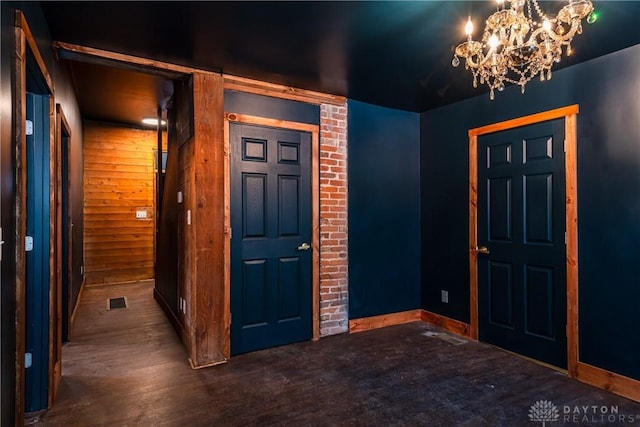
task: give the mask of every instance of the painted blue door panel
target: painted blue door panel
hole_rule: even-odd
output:
[[[232,314],[231,337],[231,353],[237,354],[310,339],[312,331],[311,262],[311,252],[297,250],[303,242],[311,243],[311,187],[310,182],[311,142],[309,133],[248,125],[232,124],[230,129],[231,159],[231,216],[233,235],[231,243],[231,304]]]
[[[564,130],[564,120],[555,120],[482,136],[478,140],[478,245],[488,247],[490,254],[478,254],[478,298],[480,339],[518,353],[561,367],[566,367],[566,278],[564,234],[565,230]]]
[[[33,250],[26,253],[26,352],[31,354],[32,366],[25,369],[25,412],[31,412],[46,409],[48,404],[49,308],[49,97],[27,93],[27,119],[33,122],[33,135],[27,136],[27,206],[26,219],[27,235],[33,237]]]

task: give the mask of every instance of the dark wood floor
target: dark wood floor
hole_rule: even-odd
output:
[[[79,310],[73,342],[65,345],[63,352],[63,376],[58,397],[53,407],[39,424],[45,426],[261,426],[276,425],[299,426],[540,426],[543,422],[531,422],[528,417],[531,405],[540,400],[550,400],[560,412],[560,420],[546,426],[640,425],[640,404],[571,380],[561,373],[484,344],[463,340],[424,323],[419,322],[350,335],[343,335],[237,356],[226,364],[200,370],[191,370],[179,340],[152,297],[152,283],[86,288]],[[597,414],[563,423],[563,407],[616,405],[619,415],[639,417],[636,423],[611,422]],[[107,311],[107,297],[127,296],[128,309]]]

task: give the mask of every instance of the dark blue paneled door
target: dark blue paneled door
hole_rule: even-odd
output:
[[[32,412],[46,409],[48,405],[49,361],[49,229],[50,220],[49,187],[49,97],[35,94],[27,93],[27,118],[33,125],[31,133],[27,132],[26,140],[27,198],[26,224],[28,240],[26,256],[26,340],[25,347],[27,355],[25,359],[25,412]]]
[[[241,124],[231,124],[230,131],[231,157],[231,222],[232,228],[231,251],[231,354],[237,354],[310,339],[312,334],[311,255],[311,139],[309,133]]]
[[[566,336],[565,196],[564,158],[564,120],[554,120],[478,137],[478,242],[480,249],[478,256],[478,290],[479,334],[481,340],[524,355],[564,368],[567,362]]]

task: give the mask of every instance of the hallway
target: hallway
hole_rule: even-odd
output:
[[[563,420],[565,407],[586,406],[617,407],[619,416],[640,418],[640,404],[575,381],[560,373],[486,345],[464,340],[424,323],[419,322],[350,335],[346,334],[237,356],[227,364],[200,370],[192,370],[177,336],[152,296],[153,281],[85,288],[71,342],[63,348],[63,374],[57,401],[38,426],[209,426],[284,425],[355,426],[418,425],[441,426],[498,426],[541,425],[528,420],[531,404],[547,399],[557,406],[561,418],[552,425],[620,425],[624,423]],[[127,309],[107,310],[107,298],[124,296],[127,300]]]

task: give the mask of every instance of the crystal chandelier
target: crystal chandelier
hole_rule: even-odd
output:
[[[539,74],[541,82],[552,77],[552,64],[560,62],[564,48],[567,56],[572,55],[571,42],[574,36],[582,32],[582,19],[588,17],[587,22],[594,22],[596,18],[591,0],[570,0],[555,16],[544,13],[536,0],[497,0],[498,10],[487,18],[481,42],[472,40],[473,24],[469,18],[465,28],[467,40],[456,47],[452,63],[455,68],[460,64],[460,57],[465,59],[465,68],[471,70],[473,77],[473,86],[477,87],[479,83],[488,85],[490,89],[490,100],[494,99],[494,90],[503,91],[506,83],[518,84],[524,94],[526,83]]]

